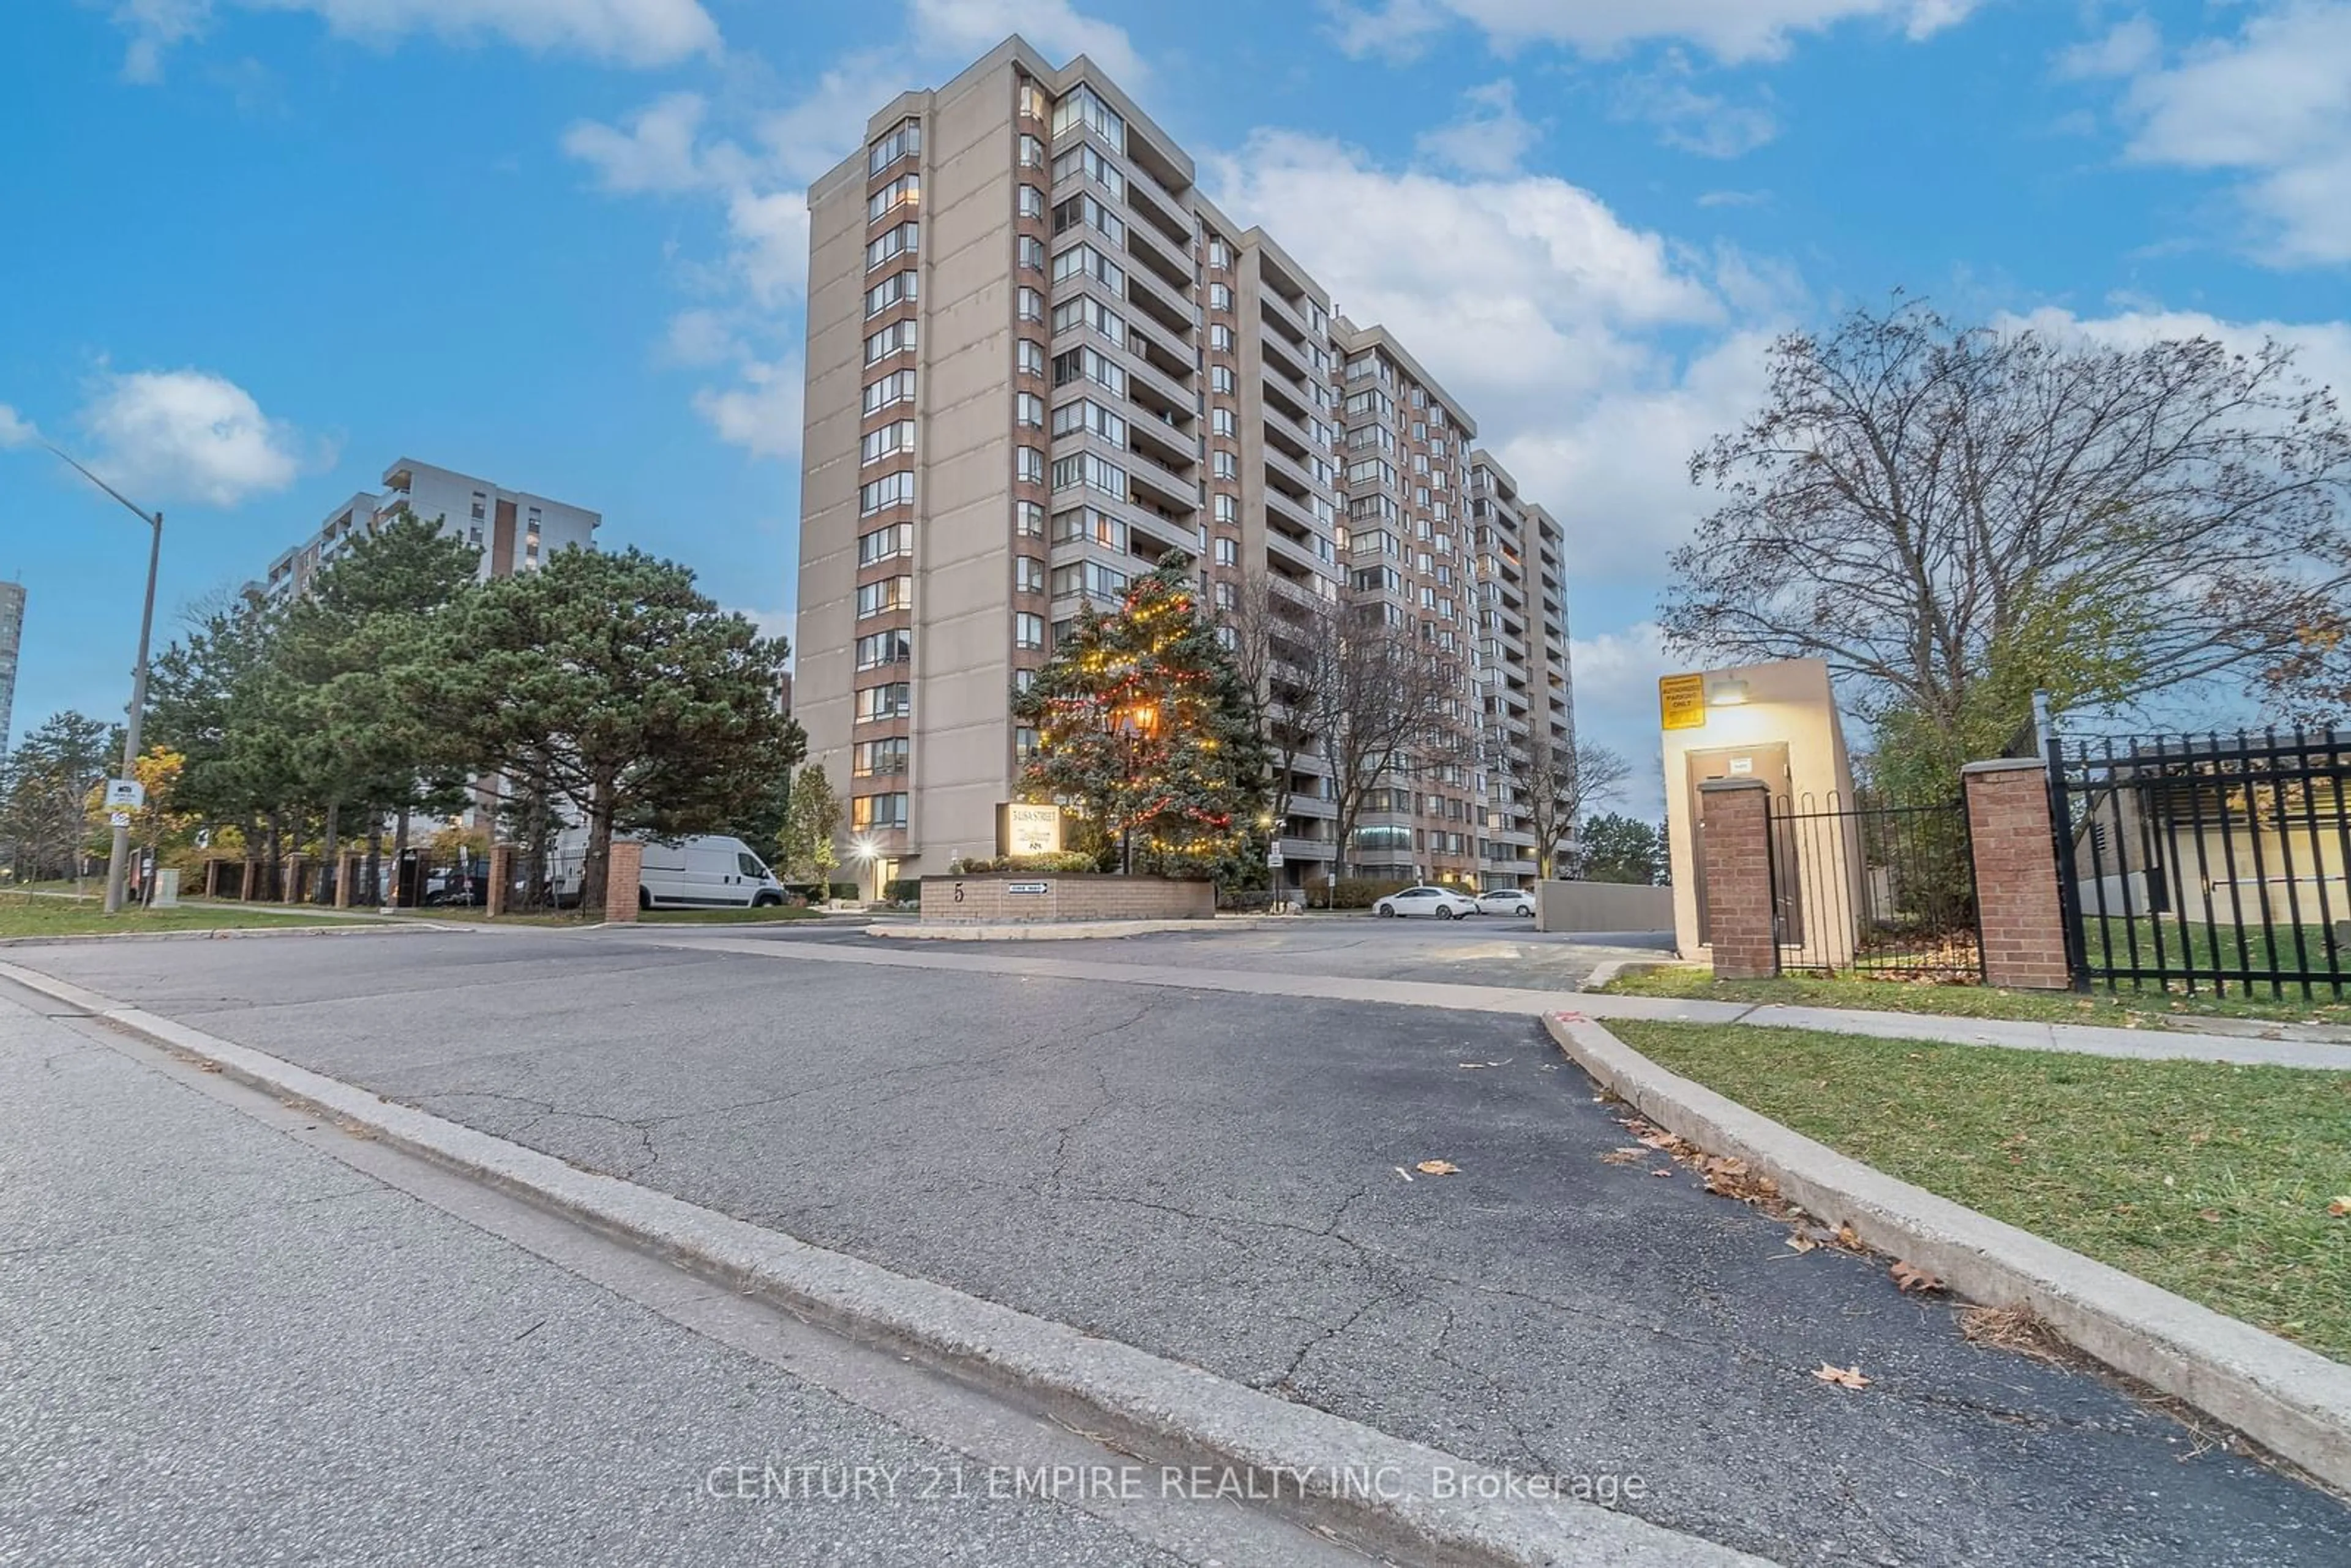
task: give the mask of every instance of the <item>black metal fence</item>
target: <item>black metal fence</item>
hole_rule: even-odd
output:
[[[2351,829],[2343,791],[2351,776],[2351,737],[2329,731],[2139,740],[2049,744],[2053,809],[2070,959],[2076,979],[2219,994],[2341,998],[2351,973],[2344,959],[2346,927],[2351,927]]]
[[[1782,970],[1961,980],[1982,977],[1981,942],[1966,814],[1961,802],[1899,807],[1862,790],[1848,803],[1834,792],[1824,799],[1780,797],[1771,803],[1769,831],[1773,904]]]

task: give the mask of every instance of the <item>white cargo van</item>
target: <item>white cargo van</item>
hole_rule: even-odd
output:
[[[781,905],[786,889],[761,859],[738,837],[700,834],[668,842],[642,839],[643,857],[639,902],[642,908],[707,908]],[[553,873],[557,901],[562,904],[576,903],[580,892],[587,841],[585,829],[566,831],[558,841]]]

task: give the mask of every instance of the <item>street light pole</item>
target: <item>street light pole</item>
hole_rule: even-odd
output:
[[[121,778],[133,779],[140,749],[149,674],[152,626],[158,576],[163,517],[160,510],[150,515],[66,453],[51,444],[47,449],[151,527],[151,549],[131,702],[127,713]],[[109,915],[119,914],[123,906],[130,845],[127,823],[114,826],[104,908]]]

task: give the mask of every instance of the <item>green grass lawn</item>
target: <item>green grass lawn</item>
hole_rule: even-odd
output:
[[[2329,1204],[2351,1197],[2351,1076],[2282,1067],[2133,1061],[1755,1028],[1618,1021],[1609,1029],[1655,1060],[1856,1159],[2339,1360],[2351,1361],[2351,1214],[2329,1215]]]
[[[105,915],[100,900],[34,896],[22,894],[0,894],[0,937],[91,935],[200,929],[244,928],[325,923],[300,907],[184,904],[172,909],[152,910],[132,907],[115,916]]]
[[[2215,1017],[2351,1025],[2351,998],[2310,1001],[2168,994],[2154,989],[2070,993],[2008,990],[1983,986],[1856,977],[1791,976],[1761,980],[1718,980],[1703,967],[1670,966],[1646,973],[1624,975],[1601,988],[1604,993],[1749,1003],[1771,1003],[2110,1026],[2194,1028],[2198,1019]]]
[[[2288,925],[2288,912],[2279,901],[2273,927],[2218,925],[2165,918],[2086,915],[2084,920],[2085,952],[2092,968],[2195,970],[2206,977],[2217,969],[2260,975],[2273,970],[2312,974],[2351,973],[2329,949],[2326,928],[2314,925]],[[2267,998],[2273,988],[2267,982],[2254,981],[2250,995]],[[2245,994],[2248,983],[2232,978],[2226,983],[2231,996]],[[2279,982],[2289,997],[2300,996],[2300,983]],[[2199,977],[2199,989],[2212,988],[2214,981]],[[2326,999],[2328,992],[2314,984],[2317,997]],[[2156,984],[2124,980],[2120,987]]]

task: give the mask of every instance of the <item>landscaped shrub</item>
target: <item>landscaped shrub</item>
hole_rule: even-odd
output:
[[[846,882],[832,882],[828,884],[828,894],[833,900],[854,903],[862,897],[860,883]]]
[[[885,901],[894,904],[911,904],[919,902],[921,884],[920,878],[902,878],[891,881],[884,885],[883,895]]]
[[[1341,878],[1330,885],[1330,907],[1353,909],[1368,908],[1379,898],[1399,891],[1412,884],[1406,882],[1384,879]]]

